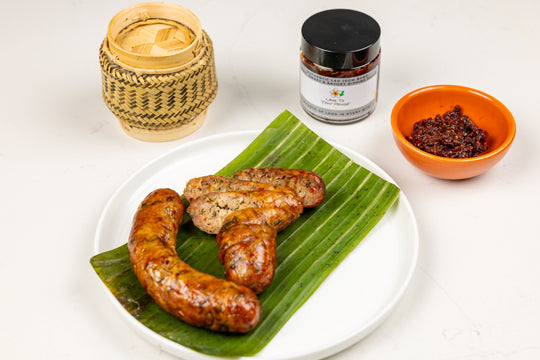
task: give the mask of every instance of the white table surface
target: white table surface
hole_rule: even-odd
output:
[[[197,14],[214,43],[219,89],[203,126],[191,136],[165,143],[142,142],[128,137],[102,101],[98,48],[111,18],[134,1],[51,0],[47,1],[5,1],[0,5],[2,42],[0,99],[1,111],[0,145],[2,253],[0,257],[1,292],[0,359],[174,359],[139,336],[113,308],[90,264],[97,221],[109,197],[136,170],[168,150],[197,139],[229,131],[262,129],[286,108],[322,137],[357,151],[378,164],[394,178],[408,198],[417,218],[420,237],[419,263],[407,292],[387,320],[366,338],[331,358],[336,359],[384,359],[511,360],[540,358],[540,224],[538,206],[540,198],[540,121],[538,109],[540,98],[540,26],[538,22],[540,3],[535,0],[459,1],[426,0],[390,1],[189,1],[177,2]],[[502,101],[512,111],[518,127],[515,142],[505,158],[485,175],[465,181],[443,181],[423,174],[402,157],[392,139],[389,118],[393,106],[403,94],[422,86],[445,83],[468,86],[487,92]],[[373,16],[382,27],[382,54],[379,103],[374,114],[364,121],[344,126],[329,125],[312,119],[300,108],[298,90],[300,26],[313,12],[336,7],[359,9]]]

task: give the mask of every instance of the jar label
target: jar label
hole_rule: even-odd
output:
[[[378,64],[365,74],[353,77],[328,77],[312,72],[301,62],[300,81],[300,92],[302,105],[309,112],[316,116],[329,121],[342,122],[364,118],[374,111],[376,105],[378,82]]]

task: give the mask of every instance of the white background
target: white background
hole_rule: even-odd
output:
[[[540,27],[537,21],[540,5],[536,0],[504,1],[318,1],[190,1],[176,2],[197,14],[214,43],[219,89],[203,126],[187,138],[165,143],[144,143],[126,136],[102,100],[98,50],[111,17],[134,1],[51,0],[47,1],[4,1],[0,6],[2,40],[0,102],[1,255],[0,260],[1,292],[0,357],[4,359],[168,359],[174,358],[141,338],[121,318],[106,297],[90,264],[97,221],[109,197],[134,172],[164,152],[199,138],[230,131],[262,129],[286,108],[322,137],[357,151],[381,166],[398,183],[410,201],[417,218],[420,235],[419,265],[407,292],[391,316],[369,336],[332,359],[382,359],[511,360],[540,358],[540,233],[538,212],[540,167],[540,120],[538,115],[540,74]],[[389,116],[393,106],[402,95],[421,86],[446,83],[473,87],[497,97],[512,111],[517,123],[516,140],[506,157],[486,174],[466,181],[445,181],[430,177],[410,165],[399,152],[392,139]],[[350,125],[337,126],[314,121],[300,108],[298,90],[300,27],[304,20],[317,11],[340,7],[361,10],[373,16],[382,27],[382,53],[378,108],[367,120]]]

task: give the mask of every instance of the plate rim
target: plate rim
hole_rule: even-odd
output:
[[[412,240],[411,244],[412,256],[408,262],[407,272],[398,290],[394,292],[387,304],[368,322],[362,324],[359,331],[354,332],[348,337],[331,346],[323,347],[316,349],[312,352],[301,354],[296,354],[290,357],[280,358],[282,360],[318,359],[336,354],[355,344],[373,331],[388,317],[399,302],[408,288],[416,270],[419,256],[419,233],[417,221],[409,201],[401,188],[398,202],[405,207],[404,211],[409,217],[412,232],[409,236]],[[113,192],[105,204],[98,220],[94,237],[93,256],[110,249],[104,249],[101,241],[105,219],[115,201],[130,184],[146,171],[166,158],[186,148],[197,146],[201,143],[211,142],[216,139],[224,139],[234,137],[252,137],[252,141],[263,130],[240,130],[211,135],[192,140],[174,147],[144,164],[124,180]],[[98,278],[99,282],[113,305],[136,332],[146,340],[164,350],[175,357],[188,356],[190,360],[206,360],[227,359],[231,358],[217,356],[201,353],[164,337],[145,326],[141,323],[126,310],[102,281]],[[351,159],[355,162],[373,172],[377,175],[398,186],[393,178],[374,162],[351,148],[328,141],[328,143],[349,157],[353,156],[361,160]],[[233,358],[239,360],[264,360],[269,358],[263,357],[257,357],[259,353],[252,356],[243,356]]]

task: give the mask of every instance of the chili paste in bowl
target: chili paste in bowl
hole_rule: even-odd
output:
[[[432,85],[415,90],[403,96],[395,105],[391,114],[392,133],[397,147],[408,161],[424,172],[435,177],[454,180],[471,178],[486,172],[504,157],[513,141],[516,133],[516,125],[512,114],[499,100],[484,92],[466,87],[454,85]]]
[[[419,121],[414,124],[412,134],[405,138],[418,148],[434,155],[450,158],[468,158],[478,156],[489,148],[487,146],[488,133],[476,125],[467,115],[463,114],[460,106],[456,105],[453,110],[445,112],[442,116],[438,113],[434,118],[430,117]]]

